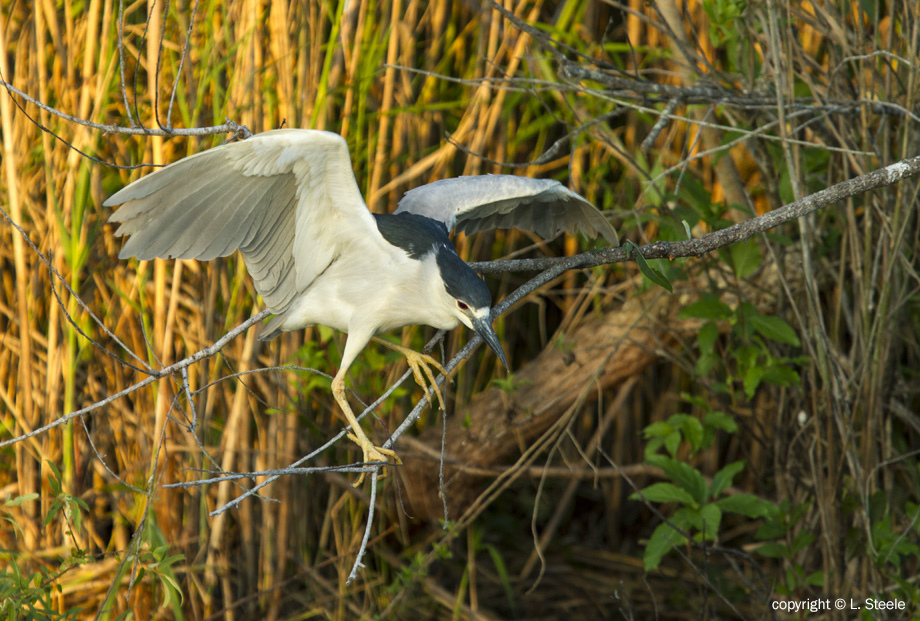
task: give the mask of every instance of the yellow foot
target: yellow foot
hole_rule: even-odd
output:
[[[429,385],[437,397],[441,410],[445,409],[443,394],[430,367],[434,366],[448,381],[452,381],[448,372],[438,361],[429,355],[418,352],[375,337],[374,340],[400,353],[405,356],[408,364],[412,370],[416,382],[423,390],[430,403],[432,402]],[[428,380],[427,384],[423,375],[423,371]]]
[[[387,464],[391,463],[388,458],[395,460],[395,465],[401,465],[402,463],[396,452],[390,449],[375,446],[363,433],[359,436],[348,432],[347,437],[361,447],[363,454],[362,461],[369,464],[375,462],[381,462]],[[366,474],[362,472],[359,478],[352,486],[359,487],[362,483]],[[385,469],[381,470],[381,477],[386,476]]]

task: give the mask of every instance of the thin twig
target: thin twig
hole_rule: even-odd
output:
[[[152,129],[143,127],[127,127],[116,125],[108,125],[91,122],[62,112],[35,99],[6,81],[0,79],[0,85],[36,106],[49,113],[70,122],[98,130],[107,135],[113,134],[159,136],[167,137],[178,136],[205,136],[223,133],[238,133],[243,126],[228,120],[222,125],[193,128]]]
[[[214,517],[236,506],[246,498],[253,495],[262,488],[278,479],[281,474],[271,476],[243,494],[211,512],[209,516]],[[407,370],[394,384],[375,401],[371,404],[356,418],[360,421],[369,413],[373,411],[391,395],[412,374],[411,370]],[[289,468],[293,468],[314,458],[332,446],[338,441],[345,437],[350,427],[346,427],[314,451],[294,462]],[[367,472],[368,468],[362,468],[361,472]],[[372,471],[376,472],[379,466],[375,466]]]
[[[128,101],[125,83],[124,46],[123,40],[124,18],[124,0],[119,0],[118,36],[117,45],[119,56],[119,67],[121,90],[124,108],[128,116],[129,123],[132,128],[138,127],[131,112],[131,108]]]
[[[356,556],[354,565],[346,581],[346,586],[350,584],[356,578],[358,569],[364,567],[362,560],[365,555],[373,523],[374,512],[376,501],[376,494],[378,479],[378,472],[376,468],[372,474],[370,497],[368,504],[368,516],[362,541]]]
[[[200,0],[195,0],[189,20],[189,25],[186,34],[186,41],[181,55],[179,64],[176,73],[176,78],[174,82],[167,111],[167,127],[172,127],[171,118],[176,94],[184,65],[189,53],[190,47],[191,36],[195,23],[195,19],[199,5]]]
[[[173,373],[219,353],[231,340],[254,325],[265,319],[271,314],[269,310],[264,310],[231,330],[211,346],[201,350],[182,360],[153,373],[145,379],[106,398],[79,410],[74,411],[28,433],[0,442],[0,448],[14,444],[31,437],[38,435],[63,424],[79,416],[99,409],[120,398]]]
[[[69,283],[54,266],[51,260],[40,251],[19,223],[15,222],[0,204],[0,212],[9,223],[15,228],[52,275],[60,281],[68,292],[77,303],[93,320],[103,331],[107,335],[139,362],[144,368],[140,368],[118,356],[88,336],[73,319],[67,311],[63,301],[60,297],[54,284],[54,280],[50,279],[52,291],[60,308],[64,311],[64,315],[79,334],[96,347],[108,355],[139,372],[146,373],[151,371],[150,367],[142,358],[138,356],[119,339],[74,291]]]

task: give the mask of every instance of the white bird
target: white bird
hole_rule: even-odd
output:
[[[435,182],[406,192],[394,214],[372,214],[365,205],[354,176],[345,139],[326,131],[286,129],[266,132],[184,158],[125,187],[105,201],[104,206],[122,205],[108,220],[121,224],[114,235],[130,235],[118,257],[195,259],[208,260],[240,250],[258,293],[275,316],[262,330],[261,341],[318,324],[348,333],[341,365],[332,382],[332,392],[352,430],[350,438],[362,448],[364,462],[384,462],[396,452],[375,446],[362,430],[346,399],[344,379],[351,362],[375,335],[408,325],[423,324],[450,331],[461,323],[478,332],[507,368],[504,353],[490,322],[491,295],[483,280],[457,255],[448,235],[452,228],[470,233],[491,228],[521,228],[551,239],[563,231],[602,236],[616,246],[617,234],[595,206],[555,181],[504,175],[463,177]],[[447,373],[432,357],[379,341],[405,354],[419,384],[428,392],[419,370],[426,373],[440,401],[442,397],[428,363]]]

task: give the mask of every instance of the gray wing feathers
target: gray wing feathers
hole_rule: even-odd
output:
[[[246,141],[223,146],[185,158],[131,184],[108,199],[105,206],[123,204],[109,219],[120,224],[116,236],[131,235],[119,254],[120,259],[136,255],[139,259],[170,258],[208,260],[240,250],[257,291],[275,314],[286,311],[298,292],[304,290],[335,256],[347,236],[366,236],[374,223],[361,198],[351,170],[347,146],[338,135],[308,130],[282,130],[260,134]],[[323,232],[344,216],[354,224],[334,239]]]
[[[555,180],[535,179],[510,175],[486,175],[461,177],[437,181],[407,192],[400,202],[396,214],[403,211],[425,216],[444,222],[448,227],[469,233],[496,228],[516,228],[533,232],[550,240],[562,232],[574,233],[581,232],[590,237],[602,236],[612,245],[618,245],[617,234],[601,213],[590,203]]]
[[[105,204],[115,204],[123,200],[129,201],[111,217],[110,221],[122,223],[115,234],[119,236],[132,234],[119,253],[120,258],[135,256],[139,259],[168,258],[208,260],[229,255],[239,248],[258,292],[271,309],[285,309],[295,295],[292,248],[294,238],[295,192],[292,174],[269,177],[246,177],[236,170],[219,153],[209,158],[183,160],[144,178],[110,198]]]
[[[247,188],[240,192],[238,175],[231,170],[218,170],[208,173],[207,182],[203,183],[201,175],[191,165],[186,177],[141,198],[131,200],[111,217],[109,221],[122,223],[115,234],[119,236],[133,233],[119,254],[120,259],[136,255],[141,261],[156,258],[209,259],[230,254],[241,243],[243,233],[257,211],[246,201],[247,210],[233,209],[242,193],[246,199],[261,193],[265,188]],[[141,179],[137,186],[148,179],[156,180],[158,173]],[[117,193],[110,201],[121,198]]]
[[[254,281],[257,290],[270,309],[283,309],[288,307],[298,290],[295,284],[294,257],[292,250],[294,243],[294,225],[296,214],[295,209],[269,208],[266,212],[266,217],[249,229],[250,234],[240,247],[248,270]],[[270,205],[286,206],[294,203],[294,188],[292,182],[284,185],[270,198]]]

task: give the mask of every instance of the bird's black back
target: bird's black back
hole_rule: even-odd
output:
[[[453,247],[444,224],[430,218],[409,213],[399,214],[373,214],[377,224],[378,229],[385,240],[389,243],[404,250],[411,258],[419,260],[426,255],[437,250],[439,245],[444,244]]]
[[[453,297],[474,308],[487,308],[491,306],[491,295],[483,280],[457,255],[444,224],[428,217],[405,212],[397,214],[373,214],[380,232],[387,242],[403,250],[413,259],[421,260],[431,253],[435,254],[439,270],[447,291]]]

